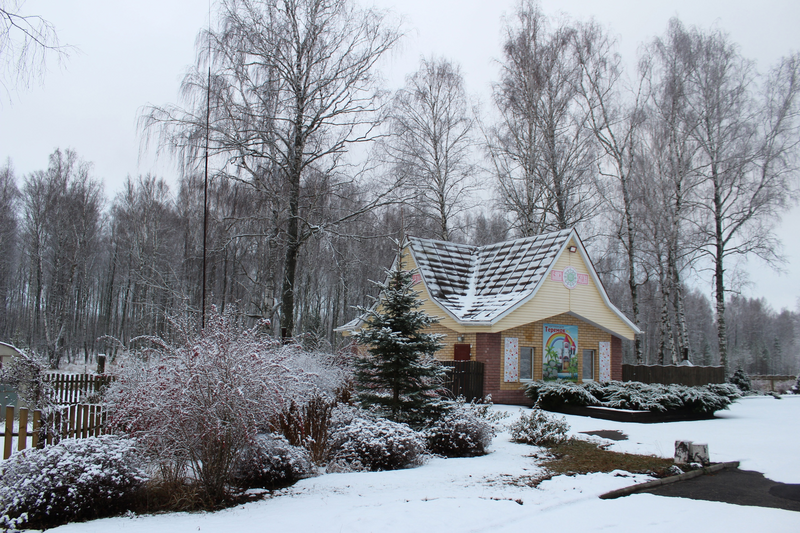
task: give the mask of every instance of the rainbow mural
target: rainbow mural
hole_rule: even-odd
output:
[[[543,324],[543,380],[557,380],[578,381],[578,326],[551,324]]]

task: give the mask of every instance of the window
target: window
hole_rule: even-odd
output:
[[[533,380],[534,347],[520,347],[520,362],[519,366],[520,370],[520,380]]]
[[[583,368],[582,377],[583,381],[588,381],[594,379],[594,362],[595,350],[583,350]]]

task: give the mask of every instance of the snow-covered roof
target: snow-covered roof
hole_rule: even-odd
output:
[[[431,297],[461,323],[487,323],[492,322],[531,296],[574,231],[568,229],[555,232],[480,247],[413,237],[408,238],[409,247]]]

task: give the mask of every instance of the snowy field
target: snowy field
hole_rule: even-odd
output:
[[[329,474],[301,481],[265,500],[214,513],[177,513],[149,516],[124,517],[71,524],[48,531],[61,533],[74,532],[176,533],[189,532],[284,532],[321,533],[506,532],[553,531],[598,532],[659,532],[692,531],[715,532],[800,532],[800,512],[637,494],[614,500],[599,500],[599,494],[650,479],[646,476],[622,473],[558,476],[531,489],[524,480],[541,472],[531,455],[540,449],[510,442],[508,432],[500,432],[493,441],[492,452],[484,457],[464,459],[431,459],[421,467],[399,471],[372,473]],[[744,398],[713,420],[648,425],[597,420],[567,415],[572,432],[618,429],[628,435],[630,440],[613,443],[610,450],[673,456],[675,439],[708,444],[712,462],[740,460],[742,469],[759,471],[777,482],[800,483],[800,396],[785,396],[780,401],[770,397]],[[495,406],[518,416],[520,407]]]

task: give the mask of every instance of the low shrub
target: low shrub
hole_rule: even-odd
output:
[[[683,408],[680,386],[674,385],[648,384],[637,382],[620,382],[616,381],[607,383],[601,390],[603,400],[599,400],[598,404],[607,407],[625,409],[664,412]]]
[[[487,395],[485,398],[479,401],[473,400],[468,404],[464,403],[476,416],[490,423],[496,429],[502,420],[509,417],[510,413],[499,410],[496,411],[492,410],[493,404],[491,395]],[[464,402],[464,398],[460,395],[456,402]]]
[[[528,415],[523,413],[518,420],[510,424],[509,428],[513,442],[544,446],[552,446],[560,443],[566,440],[569,426],[564,417],[551,415],[538,408],[533,408]]]
[[[271,426],[273,430],[282,434],[291,445],[303,447],[308,450],[313,461],[318,464],[323,462],[327,453],[330,420],[337,401],[317,394],[304,404],[299,404],[293,401],[272,420]]]
[[[426,429],[425,434],[428,450],[432,453],[449,457],[467,457],[485,454],[495,434],[492,424],[487,418],[488,408],[474,403],[466,404],[463,398],[459,398],[448,407],[443,415],[435,421]]]
[[[256,436],[254,445],[245,453],[235,468],[233,477],[235,484],[242,488],[274,488],[290,484],[300,479],[311,477],[317,473],[309,453],[304,447],[291,445],[283,435],[267,434],[260,434]]]
[[[329,471],[366,470],[372,471],[401,469],[421,464],[425,452],[425,448],[421,435],[405,424],[371,416],[363,411],[338,408],[329,438]]]
[[[725,409],[742,394],[731,384],[714,384],[697,387],[688,387],[681,385],[646,384],[638,382],[617,382],[576,384],[567,382],[551,382],[535,381],[526,386],[525,394],[535,402],[537,406],[546,409],[557,409],[565,404],[579,406],[595,405],[604,407],[659,412],[685,410],[704,415],[711,415],[718,410]]]
[[[572,382],[550,381],[533,381],[526,386],[525,393],[531,399],[542,408],[547,409],[556,408],[565,404],[581,406],[598,404],[598,400],[583,386]]]
[[[113,515],[128,509],[134,495],[146,479],[132,440],[108,435],[83,439],[69,439],[42,449],[30,449],[14,454],[0,465],[0,527],[10,529],[25,527],[48,528],[71,521],[90,519]]]

